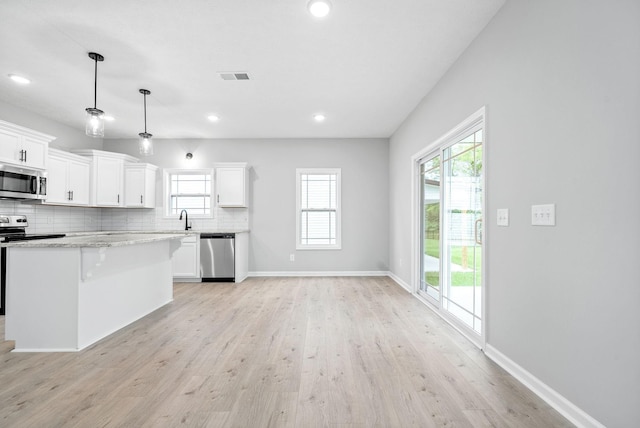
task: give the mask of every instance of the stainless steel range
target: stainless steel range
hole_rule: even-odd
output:
[[[28,221],[26,215],[4,215],[0,214],[0,242],[11,242],[38,239],[44,239],[64,237],[64,234],[35,234],[33,235],[27,234],[26,229],[28,226]],[[0,253],[0,315],[4,315],[6,308],[6,274],[7,270],[6,261],[6,248],[1,248]]]

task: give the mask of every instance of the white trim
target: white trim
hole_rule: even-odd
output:
[[[342,250],[341,241],[341,168],[296,168],[296,250]],[[317,174],[321,175],[336,174],[336,207],[335,211],[336,217],[336,243],[324,245],[305,245],[300,242],[300,238],[301,234],[300,230],[301,210],[301,202],[300,198],[301,190],[301,174]]]
[[[60,352],[69,353],[73,353],[81,351],[87,347],[86,345],[85,347],[76,349],[77,348],[34,348],[36,349],[30,348],[15,348],[9,352],[16,353],[56,353]]]
[[[486,345],[485,354],[492,360],[533,392],[566,418],[578,427],[591,428],[605,428],[605,426],[568,400],[563,396],[499,351],[491,345]]]
[[[337,277],[377,277],[388,276],[391,274],[387,271],[255,271],[253,272],[249,272],[248,276],[251,277]]]

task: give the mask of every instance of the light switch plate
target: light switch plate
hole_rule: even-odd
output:
[[[509,226],[509,209],[504,208],[506,209],[497,209],[497,226]]]
[[[546,204],[544,205],[532,205],[531,212],[531,224],[535,226],[555,226],[555,204]]]

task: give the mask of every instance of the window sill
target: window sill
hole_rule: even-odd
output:
[[[302,245],[298,244],[297,246],[296,244],[296,250],[303,250],[301,251],[308,250],[342,250],[341,245]]]

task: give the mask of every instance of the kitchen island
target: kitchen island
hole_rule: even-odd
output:
[[[32,352],[67,352],[79,351],[170,302],[173,298],[171,257],[185,234],[175,233],[114,233],[110,234],[82,235],[2,244],[7,250],[7,287],[5,327],[5,340],[15,340],[15,351]]]

